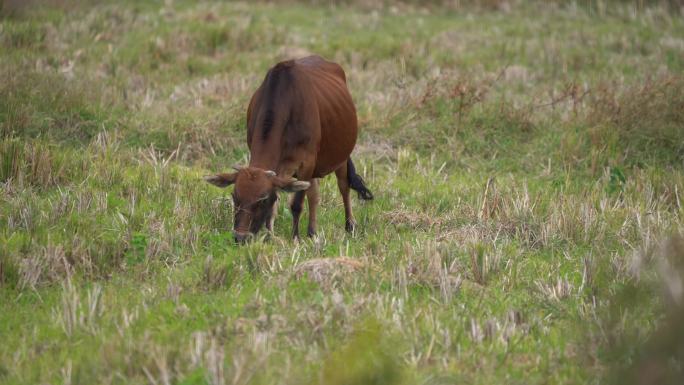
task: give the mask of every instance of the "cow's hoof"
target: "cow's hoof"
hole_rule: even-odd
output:
[[[356,227],[356,222],[353,220],[347,220],[345,224],[345,230],[350,233],[353,233]]]

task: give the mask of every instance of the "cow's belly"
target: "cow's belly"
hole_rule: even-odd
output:
[[[318,178],[328,175],[344,164],[351,154],[356,142],[357,136],[357,130],[355,122],[349,122],[349,124],[332,127],[321,127],[321,141],[314,168],[313,177]]]
[[[333,172],[338,168],[343,165],[346,160],[346,158],[342,160],[335,163],[331,161],[330,162],[326,161],[325,163],[317,163],[314,172],[312,176],[314,178],[320,178],[325,176]]]

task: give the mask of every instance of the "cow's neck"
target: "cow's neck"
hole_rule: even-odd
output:
[[[291,107],[286,103],[275,104],[276,100],[290,100],[289,90],[276,90],[280,82],[275,79],[269,87],[272,97],[265,96],[266,102],[259,110],[256,119],[256,126],[251,139],[251,147],[250,166],[274,171],[280,176],[292,176],[296,170],[296,162],[291,158],[289,149],[284,147],[288,121]]]
[[[259,168],[266,170],[272,170],[281,176],[292,176],[296,170],[290,168],[283,161],[282,135],[282,131],[278,130],[277,134],[271,136],[265,141],[260,138],[255,139],[251,147],[251,152],[249,166]]]
[[[250,167],[254,167],[259,168],[266,170],[276,170],[280,162],[280,155],[281,149],[277,146],[253,146],[250,158]]]

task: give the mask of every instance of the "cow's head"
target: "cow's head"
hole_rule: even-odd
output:
[[[280,177],[273,171],[250,167],[234,167],[237,172],[217,174],[204,177],[206,181],[219,187],[226,187],[235,184],[232,196],[234,205],[234,234],[236,242],[242,242],[258,232],[272,217],[278,190],[292,192],[305,190],[310,186],[309,182],[301,181],[291,177]]]

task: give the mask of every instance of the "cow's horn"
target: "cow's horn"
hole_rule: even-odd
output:
[[[266,176],[271,177],[273,177],[277,175],[275,171],[270,170],[266,170],[268,171],[265,171]]]
[[[236,164],[232,166],[234,170],[239,171],[243,169],[245,167],[240,165]]]

